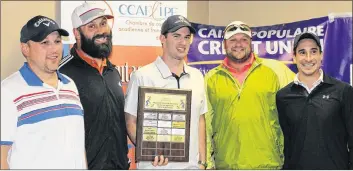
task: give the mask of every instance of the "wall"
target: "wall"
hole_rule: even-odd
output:
[[[188,1],[188,9],[187,13],[188,17],[189,20],[196,23],[200,23],[209,24],[209,1]]]
[[[240,20],[252,26],[260,26],[291,22],[296,21],[319,17],[326,16],[331,12],[337,12],[335,13],[346,12],[352,12],[352,1],[209,1],[209,23],[217,26],[227,25],[231,22],[235,20]]]
[[[318,17],[324,16],[331,12],[352,12],[352,2],[348,1],[342,1],[338,2],[332,1],[302,1],[298,2],[294,1],[235,1],[188,1],[188,17],[191,22],[218,25],[226,25],[234,20],[242,20],[253,26],[267,25],[281,23],[289,22]],[[20,51],[19,46],[20,30],[24,23],[34,16],[39,14],[48,16],[59,21],[60,1],[1,1],[1,80],[17,70],[18,70],[25,60]]]

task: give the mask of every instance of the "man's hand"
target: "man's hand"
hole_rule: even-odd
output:
[[[152,163],[153,166],[164,166],[168,164],[168,158],[164,158],[164,156],[162,155],[158,156],[155,156],[155,158],[153,162]]]
[[[199,168],[200,170],[204,170],[207,169],[203,166],[205,165],[199,164]]]
[[[1,170],[5,170],[10,169],[7,161],[8,153],[12,146],[10,145],[1,145],[1,163],[0,168]]]

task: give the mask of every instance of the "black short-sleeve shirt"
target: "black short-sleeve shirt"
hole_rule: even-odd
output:
[[[121,80],[120,75],[114,65],[107,60],[107,65],[104,69],[102,75],[99,72],[99,71],[81,59],[75,51],[76,43],[71,50],[71,54],[62,61],[59,68],[60,72],[65,74],[74,80],[79,92],[80,99],[84,109],[85,133],[85,141],[88,166],[89,169],[128,169],[129,167],[128,159],[127,155],[128,151],[127,144],[127,135],[126,124],[124,114],[124,94],[121,85]]]

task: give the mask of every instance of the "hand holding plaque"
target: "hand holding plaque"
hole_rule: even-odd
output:
[[[154,161],[155,156],[162,155],[170,161],[181,162],[185,162],[189,161],[189,148],[190,124],[191,102],[191,90],[173,89],[167,89],[147,87],[139,87],[138,111],[137,120],[137,135],[136,139],[137,143],[136,150],[136,161]]]

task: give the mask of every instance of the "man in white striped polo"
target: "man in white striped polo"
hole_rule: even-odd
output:
[[[28,21],[22,28],[21,33],[21,50],[27,61],[19,70],[3,80],[1,83],[1,169],[87,169],[87,164],[85,155],[84,136],[84,128],[83,109],[80,100],[77,88],[73,80],[57,71],[58,66],[62,57],[62,52],[63,48],[61,36],[67,36],[70,34],[65,30],[61,29],[56,22],[49,18],[44,16],[36,16]]]

